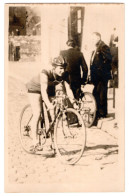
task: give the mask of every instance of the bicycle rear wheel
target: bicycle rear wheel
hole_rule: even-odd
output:
[[[89,128],[90,127],[93,125],[96,115],[96,102],[94,97],[91,93],[87,92],[85,92],[84,95],[83,99],[82,97],[82,102],[80,110],[80,113],[83,119],[86,126],[87,127]]]
[[[20,117],[20,130],[19,135],[21,143],[22,146],[25,151],[32,154],[34,153],[31,151],[30,150],[31,145],[32,147],[32,128],[31,124],[33,116],[31,108],[31,105],[29,104],[25,106],[22,111]]]
[[[60,113],[59,117],[57,119],[55,126],[54,137],[55,147],[58,155],[62,162],[66,164],[74,164],[78,162],[82,155],[86,144],[86,129],[83,120],[81,116],[75,109],[69,108],[68,109]]]

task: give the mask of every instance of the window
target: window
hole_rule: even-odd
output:
[[[68,37],[71,38],[75,40],[78,47],[80,48],[81,46],[82,34],[83,28],[84,12],[84,7],[71,7],[70,10],[69,22],[68,31]]]

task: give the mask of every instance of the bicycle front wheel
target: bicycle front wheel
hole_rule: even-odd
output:
[[[74,164],[78,162],[82,155],[86,144],[86,129],[83,120],[81,116],[75,109],[69,108],[62,112],[61,112],[56,121],[55,127],[54,136],[55,147],[58,155],[61,161],[62,162],[66,164]]]

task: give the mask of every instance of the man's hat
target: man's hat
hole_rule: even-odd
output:
[[[52,66],[57,67],[57,66],[61,66],[61,67],[65,68],[67,64],[65,62],[63,57],[61,56],[57,56],[59,57],[55,57],[52,62]]]

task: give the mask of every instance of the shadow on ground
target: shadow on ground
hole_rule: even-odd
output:
[[[104,149],[105,150],[111,148],[118,147],[118,145],[98,145],[89,147],[86,146],[84,150],[84,151],[95,150],[100,149]]]

